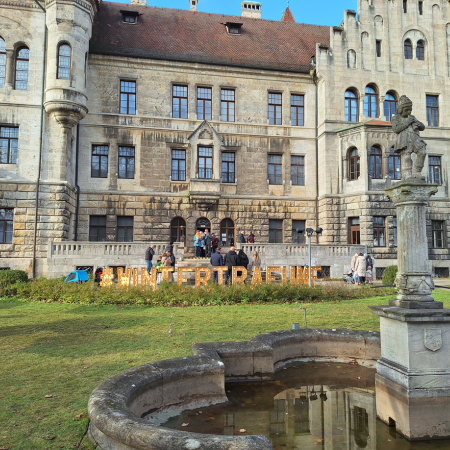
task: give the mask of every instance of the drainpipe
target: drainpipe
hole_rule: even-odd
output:
[[[319,184],[319,172],[318,168],[319,160],[318,152],[319,154],[318,141],[318,79],[316,75],[316,69],[314,68],[310,73],[313,81],[315,85],[315,161],[316,171],[315,175],[316,181],[316,187],[315,210],[315,216],[316,230],[319,226],[318,200]],[[316,234],[316,244],[320,243],[319,242],[319,236],[320,235]]]
[[[45,22],[44,31],[43,60],[42,79],[42,84],[41,89],[42,93],[41,98],[41,111],[40,130],[39,153],[36,187],[34,227],[33,255],[32,260],[32,277],[36,278],[36,254],[37,232],[38,213],[41,170],[41,166],[43,143],[43,134],[44,108],[45,83],[46,71],[47,38],[47,27]],[[44,13],[45,21],[46,23],[46,11],[42,5],[40,4],[38,0],[34,0],[35,2]]]
[[[75,158],[75,176],[76,198],[75,216],[74,223],[74,241],[78,241],[78,227],[79,205],[79,201],[80,189],[78,183],[78,173],[79,151],[79,123],[77,123],[76,132],[76,146],[75,151],[76,149]]]

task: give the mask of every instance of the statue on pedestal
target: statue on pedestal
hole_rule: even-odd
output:
[[[400,154],[401,158],[402,178],[402,182],[412,178],[417,181],[425,181],[425,178],[421,174],[424,164],[426,153],[426,143],[420,137],[419,131],[425,130],[425,125],[419,121],[411,114],[412,110],[412,101],[404,95],[401,95],[398,105],[397,112],[392,118],[392,128],[395,133],[398,134],[396,143],[394,147],[394,151]],[[412,160],[412,153],[416,153],[416,158],[413,164]]]

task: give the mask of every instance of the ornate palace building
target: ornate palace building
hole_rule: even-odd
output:
[[[135,265],[141,265],[147,243],[183,242],[185,255],[191,254],[194,230],[209,228],[229,247],[240,230],[253,232],[263,254],[271,244],[289,256],[305,243],[296,228],[323,228],[323,234],[312,239],[317,248],[327,248],[326,259],[317,263],[333,267],[335,257],[352,255],[355,249],[365,248],[374,256],[378,272],[396,261],[396,219],[393,205],[384,194],[384,189],[401,178],[400,158],[393,150],[395,138],[389,122],[402,93],[413,100],[413,114],[428,127],[421,135],[427,143],[427,180],[440,185],[427,214],[430,259],[436,276],[449,275],[450,203],[448,187],[450,148],[450,14],[448,2],[433,0],[358,0],[358,12],[346,10],[340,26],[330,27],[297,23],[288,7],[280,21],[261,20],[261,3],[243,1],[241,17],[197,12],[197,0],[191,0],[184,10],[146,6],[145,0],[122,4],[98,0],[0,0],[0,267],[27,269],[30,274],[59,274],[78,265],[91,265],[95,254],[99,264],[125,263],[120,255],[133,255]]]

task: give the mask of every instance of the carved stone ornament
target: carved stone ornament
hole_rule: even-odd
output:
[[[438,185],[434,184],[419,183],[405,182],[401,182],[393,187],[385,189],[386,196],[391,199],[395,206],[400,205],[404,203],[416,202],[429,204],[428,203],[432,195],[438,191]]]
[[[434,289],[434,283],[431,274],[420,275],[398,274],[395,280],[395,284],[398,292],[402,295],[407,296],[413,295],[418,296],[427,296],[431,294]]]
[[[211,131],[205,128],[199,134],[199,139],[206,139],[211,140],[213,139],[213,135]]]
[[[442,346],[442,336],[441,329],[435,328],[430,328],[428,329],[424,329],[424,344],[427,349],[433,351],[433,352],[439,350]]]

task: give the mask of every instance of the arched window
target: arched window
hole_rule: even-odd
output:
[[[359,448],[364,448],[367,446],[369,435],[368,415],[366,409],[354,406],[352,413],[353,413],[353,432],[354,440],[356,444]]]
[[[6,45],[4,40],[0,36],[0,88],[3,88],[5,83],[6,71]]]
[[[386,118],[386,121],[391,122],[391,118],[396,112],[397,101],[397,97],[395,93],[393,92],[388,92],[385,97],[384,104],[384,114]]]
[[[351,122],[358,122],[358,97],[355,91],[349,88],[345,93],[345,120]]]
[[[71,63],[71,47],[67,44],[61,44],[58,49],[58,70],[57,79],[70,79]]]
[[[207,228],[211,233],[211,224],[209,220],[207,218],[203,217],[204,218],[199,218],[196,222],[196,230],[198,230],[205,231]]]
[[[28,82],[29,58],[29,49],[26,47],[21,47],[17,49],[16,56],[15,79],[15,90],[27,90]]]
[[[404,43],[404,55],[405,59],[412,59],[412,44],[410,40],[408,38]]]
[[[170,227],[171,231],[170,240],[172,242],[181,242],[185,244],[186,242],[186,223],[184,219],[180,217],[175,217],[177,218],[172,219]]]
[[[417,43],[416,50],[416,58],[419,60],[424,60],[425,52],[424,54],[425,48],[425,44],[423,40],[419,40]]]
[[[360,159],[357,148],[353,148],[353,149],[349,151],[349,180],[356,180],[359,178],[360,172]]]
[[[400,180],[401,178],[401,159],[399,154],[394,151],[394,147],[391,147],[390,151],[389,160],[389,177],[393,180]]]
[[[380,148],[376,146],[372,146],[371,149],[369,160],[369,175],[370,175],[372,179],[381,179],[382,177],[382,152]]]
[[[221,245],[224,246],[231,246],[235,244],[235,226],[233,221],[229,218],[226,218],[221,221],[220,226],[220,236]]]
[[[370,117],[378,117],[378,97],[377,92],[374,86],[368,85],[365,90],[364,105],[364,112],[365,116]]]

